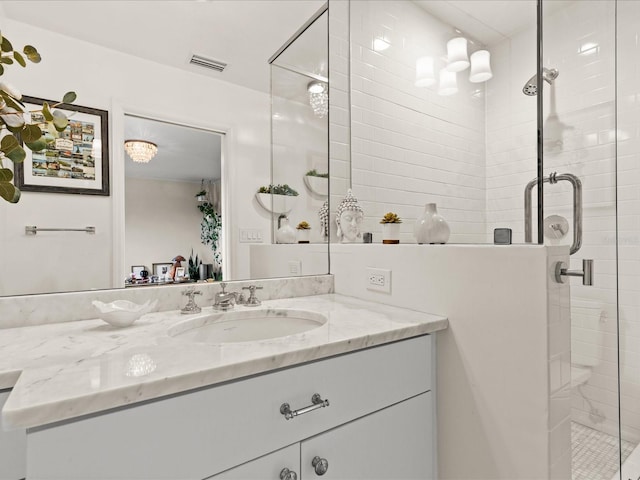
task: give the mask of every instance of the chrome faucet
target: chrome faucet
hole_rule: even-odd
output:
[[[233,308],[236,302],[237,296],[237,292],[227,292],[225,291],[227,283],[223,282],[220,284],[221,288],[221,292],[215,294],[214,298],[215,300],[213,308],[219,310],[229,310]]]

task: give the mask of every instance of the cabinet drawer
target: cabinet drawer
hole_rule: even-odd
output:
[[[203,478],[291,444],[431,389],[432,375],[432,337],[427,335],[282,370],[98,416],[29,432],[29,478],[38,479],[54,478],[89,479],[99,472],[103,478],[170,479]],[[288,420],[280,413],[281,404],[287,402],[293,410],[308,406],[314,392],[329,400],[330,405]]]

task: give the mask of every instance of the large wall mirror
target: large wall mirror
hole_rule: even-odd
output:
[[[192,253],[207,267],[199,271],[206,276],[234,280],[328,273],[328,247],[321,235],[317,213],[326,195],[311,188],[304,175],[311,170],[328,173],[327,120],[314,114],[307,87],[313,78],[298,82],[305,90],[272,94],[272,58],[295,43],[297,56],[318,59],[322,66],[304,66],[305,73],[327,78],[327,18],[325,1],[302,1],[221,1],[209,2],[121,1],[68,1],[0,2],[3,32],[18,50],[30,43],[43,55],[41,64],[8,68],[2,79],[14,84],[25,95],[54,100],[70,89],[79,94],[75,104],[109,112],[110,181],[109,196],[25,191],[18,205],[0,204],[0,244],[7,274],[0,277],[0,296],[121,288],[140,267],[159,279],[175,257],[183,256],[185,268]],[[284,212],[294,228],[304,220],[312,227],[309,243],[279,244],[276,235],[281,214],[256,196],[259,188],[286,182],[299,193],[296,210]],[[203,200],[211,204],[221,220],[217,252],[202,242]],[[123,143],[134,138],[157,144],[158,151],[148,164],[134,164]],[[287,155],[271,139],[284,117],[298,126],[297,142],[287,146]],[[43,228],[95,228],[95,233],[39,231],[35,236],[24,233],[27,224]],[[289,106],[288,113],[275,111],[284,98]],[[314,41],[295,41],[314,31]],[[325,28],[309,27],[321,17]],[[295,177],[281,177],[279,172],[295,172]]]

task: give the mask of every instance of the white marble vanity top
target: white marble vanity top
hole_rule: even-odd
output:
[[[260,308],[283,308],[302,309],[320,313],[328,318],[328,322],[319,328],[291,336],[252,342],[211,345],[186,342],[166,334],[170,327],[190,317],[174,311],[147,314],[130,327],[121,329],[112,327],[98,319],[0,330],[0,389],[13,388],[2,412],[4,428],[28,428],[102,411],[309,361],[444,329],[449,325],[445,317],[398,308],[333,294],[264,301]],[[214,313],[212,307],[204,307],[200,315]],[[237,305],[235,312],[250,308]]]

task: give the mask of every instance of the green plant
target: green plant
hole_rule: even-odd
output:
[[[13,183],[14,178],[12,170],[5,167],[4,160],[8,159],[15,164],[23,162],[27,156],[21,142],[29,149],[33,151],[41,151],[48,147],[43,135],[42,126],[54,135],[65,130],[68,124],[68,120],[64,112],[54,109],[62,104],[75,102],[76,96],[75,92],[67,92],[61,102],[51,105],[45,102],[40,110],[28,111],[21,101],[22,96],[19,90],[7,83],[0,81],[0,134],[5,128],[9,132],[0,139],[0,197],[11,203],[17,203],[20,198],[21,192]],[[0,34],[0,76],[3,75],[6,67],[15,63],[23,67],[27,65],[26,60],[38,64],[42,59],[34,46],[28,45],[24,46],[21,53],[14,50],[10,41]],[[25,120],[25,114],[38,114],[39,121],[30,123]]]
[[[198,192],[195,196],[196,198],[202,196],[206,196],[207,192],[206,190],[202,190]]]
[[[199,275],[199,266],[202,262],[198,258],[197,253],[194,260],[193,255],[193,250],[192,248],[190,256],[188,260],[188,271],[190,279],[195,280],[200,280]]]
[[[213,205],[208,202],[204,202],[196,206],[204,216],[201,222],[201,242],[205,245],[209,245],[213,252],[214,260],[217,265],[221,265],[221,253],[219,247],[219,242],[222,226],[222,220],[220,215],[216,211]]]
[[[311,169],[313,170],[309,170],[305,175],[307,176],[311,176],[323,178],[328,178],[330,174],[326,173],[320,173],[315,169]]]
[[[308,222],[304,221],[302,221],[297,225],[296,229],[301,230],[306,230],[311,229],[311,227]]]
[[[270,184],[267,188],[263,186],[259,188],[258,193],[274,194],[278,195],[297,196],[299,195],[298,192],[286,184],[282,185],[278,184],[279,185],[274,185]]]
[[[384,215],[384,217],[380,220],[379,224],[397,223],[402,223],[402,221],[400,217],[396,214],[392,212],[389,212]]]

